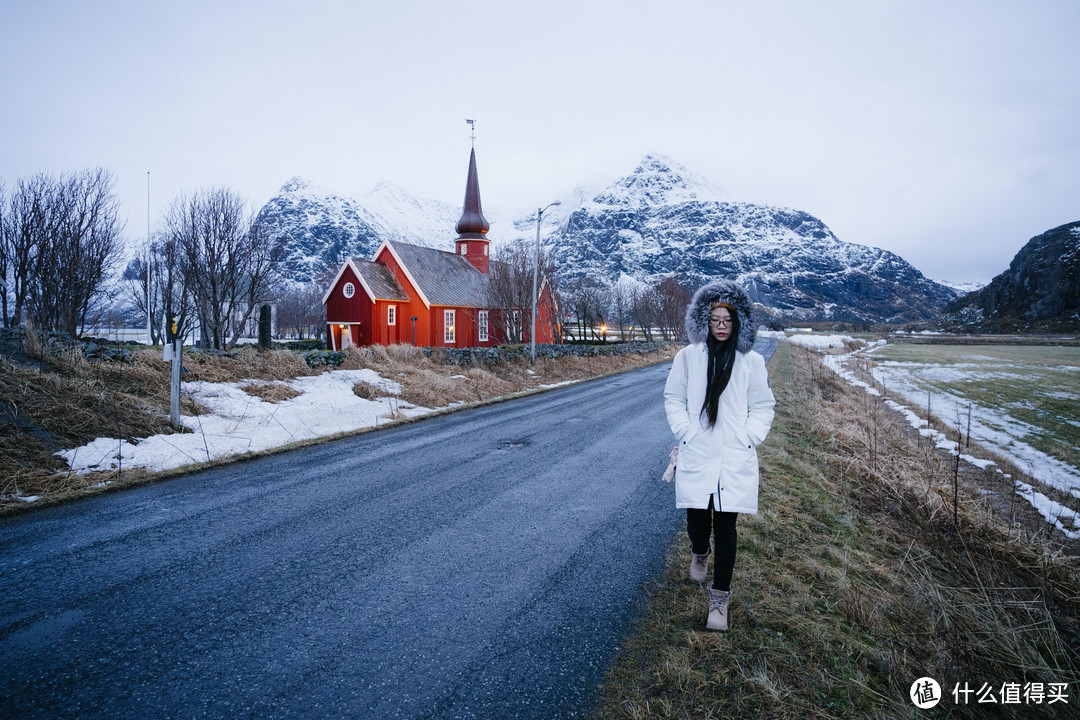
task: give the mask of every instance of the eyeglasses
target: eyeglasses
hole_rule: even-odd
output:
[[[726,318],[719,318],[710,316],[709,321],[710,325],[719,327],[726,326],[731,326],[733,321],[730,317]]]

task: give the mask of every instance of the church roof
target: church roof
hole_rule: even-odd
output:
[[[420,292],[431,305],[476,307],[485,308],[490,306],[488,277],[470,264],[463,256],[450,252],[394,241],[385,241],[387,245],[398,258],[411,279],[415,282]]]
[[[355,270],[360,274],[362,281],[375,299],[408,302],[409,298],[407,294],[388,267],[384,264],[357,258],[351,260]]]

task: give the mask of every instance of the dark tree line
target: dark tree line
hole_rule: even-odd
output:
[[[673,341],[685,339],[684,322],[685,312],[693,293],[675,277],[661,278],[650,285],[629,281],[623,281],[609,285],[593,278],[583,277],[570,282],[564,292],[566,304],[572,317],[572,336],[577,339],[602,340],[601,326],[613,334],[617,327],[619,336],[639,335],[650,341],[661,339]]]

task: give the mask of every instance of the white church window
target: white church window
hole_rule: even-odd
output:
[[[347,282],[343,287],[343,295],[347,298],[352,298],[355,293],[355,285],[351,282]]]
[[[455,342],[456,333],[455,330],[455,310],[446,310],[444,313],[444,342],[448,344]]]
[[[488,311],[484,310],[478,311],[478,330],[479,336],[478,338],[480,342],[485,342],[489,340],[488,331]]]

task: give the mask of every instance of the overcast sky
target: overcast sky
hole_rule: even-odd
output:
[[[602,184],[629,173],[648,152],[661,153],[727,190],[732,200],[782,205],[816,214],[842,240],[889,249],[933,279],[986,282],[1004,269],[1029,237],[1080,217],[1080,7],[1078,0],[796,0],[532,1],[309,0],[297,1],[0,0],[0,175],[9,187],[17,178],[102,166],[114,173],[129,237],[144,243],[148,216],[153,225],[173,197],[205,187],[228,186],[259,207],[297,174],[340,194],[360,198],[383,180],[423,197],[461,205],[470,144],[466,118],[475,118],[477,156],[485,214],[498,221],[564,196],[576,186]]]

